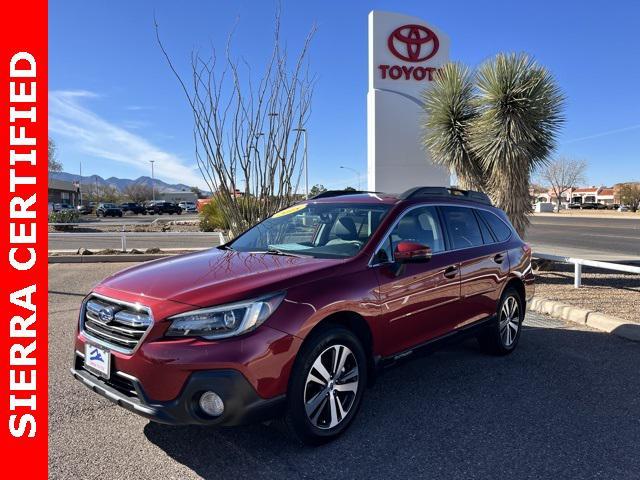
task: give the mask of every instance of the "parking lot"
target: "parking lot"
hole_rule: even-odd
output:
[[[350,430],[337,441],[317,449],[295,445],[275,425],[257,425],[223,430],[194,427],[172,427],[155,424],[108,402],[73,380],[69,372],[78,307],[83,296],[101,279],[128,264],[53,264],[49,266],[49,457],[51,478],[137,478],[141,479],[234,478],[367,478],[480,478],[484,479],[595,478],[637,479],[640,471],[640,401],[640,345],[612,336],[529,313],[517,353],[503,358],[482,355],[471,341],[388,370],[366,394],[363,408]]]

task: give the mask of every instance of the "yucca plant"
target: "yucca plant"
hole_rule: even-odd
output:
[[[434,163],[446,166],[457,177],[458,185],[465,189],[481,190],[485,189],[485,183],[483,167],[475,154],[471,149],[469,143],[470,128],[472,123],[478,116],[472,75],[468,68],[456,63],[451,63],[444,66],[434,79],[431,90],[425,91],[423,95],[424,107],[427,113],[423,141],[424,145],[430,152]]]
[[[437,76],[434,88],[424,93],[424,106],[427,117],[424,142],[437,163],[447,165],[460,181],[461,186],[468,187],[475,184],[491,196],[494,204],[506,212],[517,231],[523,235],[529,223],[528,215],[531,211],[529,184],[531,172],[539,165],[545,162],[555,146],[557,134],[563,122],[562,110],[564,102],[563,95],[549,72],[524,54],[500,54],[479,67],[474,79],[462,66],[446,65]],[[468,176],[479,180],[469,181]]]

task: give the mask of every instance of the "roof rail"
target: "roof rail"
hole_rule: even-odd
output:
[[[488,195],[479,191],[466,190],[450,187],[416,187],[403,192],[399,197],[400,199],[405,200],[424,197],[440,196],[478,202],[483,204],[492,205],[492,203]]]
[[[315,196],[309,199],[316,199],[327,198],[346,195],[363,194],[374,193],[378,193],[380,192],[375,192],[355,190],[328,190]]]

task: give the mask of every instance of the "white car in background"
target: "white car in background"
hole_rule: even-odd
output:
[[[198,212],[197,211],[196,204],[193,202],[189,202],[183,201],[178,204],[180,208],[182,208],[183,212],[192,213]]]

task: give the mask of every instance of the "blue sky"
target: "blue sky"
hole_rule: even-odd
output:
[[[448,33],[451,39],[451,59],[475,66],[499,51],[527,52],[551,70],[567,97],[566,121],[556,153],[588,161],[588,184],[609,184],[640,178],[640,3],[630,0],[592,3],[581,1],[496,2],[354,1],[304,1],[282,0],[282,38],[292,50],[299,46],[314,22],[319,26],[310,51],[311,69],[318,77],[309,129],[310,184],[321,183],[333,189],[358,184],[354,172],[338,169],[342,164],[366,174],[367,13],[373,9],[395,11],[421,17]],[[181,71],[187,72],[190,52],[194,49],[207,50],[211,44],[222,50],[229,32],[237,20],[233,49],[258,71],[270,52],[275,1],[127,1],[91,2],[75,0],[54,0],[50,2],[50,133],[58,144],[59,158],[66,171],[77,173],[81,161],[84,174],[133,178],[150,174],[149,158],[156,159],[156,177],[166,181],[204,185],[194,163],[191,115],[177,82],[170,72],[154,40],[153,17],[155,12],[166,47]]]

